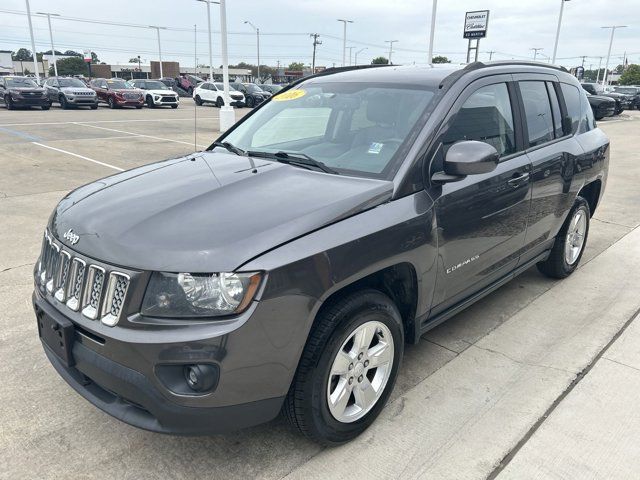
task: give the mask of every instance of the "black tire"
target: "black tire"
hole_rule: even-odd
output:
[[[395,304],[384,294],[376,290],[369,289],[355,292],[323,308],[313,326],[298,366],[297,371],[283,406],[283,412],[288,421],[304,435],[326,446],[335,446],[349,441],[356,437],[372,424],[383,408],[395,384],[399,365],[403,356],[404,339],[403,326],[401,316]],[[357,327],[371,320],[383,323],[391,331],[394,352],[391,369],[386,385],[377,401],[364,416],[352,422],[339,422],[330,412],[327,400],[327,393],[329,377],[334,358],[343,344]]]
[[[96,110],[98,108],[98,104],[94,104],[93,106],[92,104],[90,108],[93,110]]]
[[[5,105],[8,110],[13,110],[16,108],[14,103],[10,95],[6,95],[4,99],[5,101]]]
[[[223,101],[222,97],[218,97],[217,102],[216,100],[216,105],[218,108],[222,108],[220,107],[224,106],[224,99]]]
[[[189,95],[190,96],[194,95],[193,94],[193,90],[194,90],[192,86],[190,86],[189,88],[188,86],[187,92]]]
[[[114,100],[113,97],[109,97],[107,102],[109,107],[109,108],[113,109],[117,108],[117,105]]]
[[[52,104],[48,104],[46,105],[41,105],[41,110],[45,111],[50,109],[51,105]]]
[[[62,109],[69,109],[69,106],[68,101],[67,101],[65,96],[64,95],[60,95],[59,98],[59,102]]]
[[[588,202],[583,197],[577,197],[575,202],[566,219],[562,227],[556,237],[550,254],[547,260],[538,263],[537,266],[540,272],[549,277],[559,279],[565,278],[575,271],[579,264],[588,240],[589,227],[591,214]],[[574,217],[578,211],[582,211],[585,216],[586,222],[586,227],[582,246],[578,256],[572,264],[568,263],[565,254],[565,248],[568,240],[567,233]]]
[[[151,108],[155,108],[156,105],[155,104],[151,95],[148,95],[146,98],[146,102],[148,107]]]
[[[135,108],[138,109],[142,109],[143,107],[143,105],[135,105]]]
[[[198,95],[197,94],[194,100],[197,106],[201,106],[203,103],[203,102],[200,96]]]
[[[250,96],[246,98],[246,106],[249,108],[253,108],[255,105],[255,101],[253,97]]]

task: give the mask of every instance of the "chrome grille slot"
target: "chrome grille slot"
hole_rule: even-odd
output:
[[[69,279],[67,286],[67,305],[72,311],[77,311],[79,307],[83,288],[86,268],[86,263],[82,260],[78,258],[74,258],[71,264]]]
[[[57,273],[59,267],[60,259],[60,250],[59,246],[52,242],[51,242],[49,250],[49,256],[47,264],[46,275],[46,289],[48,293],[52,293],[54,289],[54,284]]]
[[[67,283],[69,278],[68,274],[69,274],[71,259],[71,255],[65,251],[60,252],[59,264],[54,281],[54,296],[59,301],[64,302],[66,297]]]
[[[41,284],[44,285],[46,277],[46,267],[48,259],[49,250],[49,246],[50,242],[48,234],[45,232],[43,239],[43,241],[38,269],[39,279]]]
[[[83,306],[82,314],[91,319],[96,319],[99,312],[99,308],[102,297],[103,288],[105,279],[105,270],[97,265],[89,265],[88,270],[87,278],[83,300]]]
[[[118,322],[126,296],[130,280],[128,276],[122,273],[116,272],[110,272],[106,293],[105,300],[102,311],[102,317],[101,322],[109,326],[113,326]]]

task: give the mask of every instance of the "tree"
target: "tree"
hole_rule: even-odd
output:
[[[385,64],[389,64],[389,60],[386,57],[380,56],[373,59],[372,58],[371,64],[381,64],[379,65]]]
[[[446,56],[438,55],[439,56],[434,56],[432,59],[432,63],[436,64],[451,63],[451,62]]]
[[[20,48],[17,52],[13,53],[12,58],[13,60],[18,61],[26,61],[31,60],[33,59],[31,51],[25,48]]]
[[[51,50],[47,50],[47,51],[40,53],[43,55],[52,55],[52,51]],[[63,52],[56,50],[55,49],[55,53],[57,56],[61,56],[64,55]]]
[[[80,57],[73,56],[71,57],[57,60],[56,65],[57,63],[58,74],[62,76],[67,75],[74,75],[85,74],[87,71],[87,67],[85,61]],[[49,73],[50,75],[54,75],[54,68],[50,66]]]
[[[640,85],[640,65],[636,64],[630,64],[621,76],[619,82],[622,85]]]
[[[80,57],[84,56],[80,53],[72,50],[66,50],[63,55],[68,56],[73,56]]]
[[[291,62],[288,67],[288,70],[293,71],[302,71],[304,68],[304,63],[302,62]]]
[[[99,63],[100,61],[96,53],[92,51],[91,53],[92,63]]]

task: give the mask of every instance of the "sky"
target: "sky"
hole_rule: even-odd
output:
[[[319,33],[322,44],[318,46],[316,64],[329,67],[342,64],[342,25],[337,18],[354,20],[348,27],[347,46],[352,48],[352,62],[358,51],[358,63],[369,63],[373,57],[390,55],[387,40],[395,40],[392,62],[403,64],[425,64],[431,18],[432,0],[227,0],[227,21],[230,63],[257,62],[256,36],[252,27],[244,23],[247,19],[260,29],[260,63],[275,66],[296,61],[311,64],[312,48],[311,33]],[[107,0],[101,3],[82,0],[30,0],[31,12],[50,12],[64,16],[52,19],[56,50],[92,50],[106,63],[125,63],[132,57],[140,55],[144,64],[158,58],[156,31],[147,25],[169,27],[161,32],[163,59],[177,61],[186,66],[193,66],[195,57],[199,64],[208,64],[208,50],[206,4],[193,0]],[[494,59],[533,59],[533,48],[539,48],[538,60],[546,61],[552,54],[561,0],[438,0],[433,55],[444,55],[456,63],[465,62],[467,42],[462,36],[465,11],[490,10],[488,37],[481,40],[479,60],[488,60],[490,50]],[[600,27],[607,25],[629,25],[616,31],[609,66],[620,64],[626,51],[630,63],[640,63],[640,0],[572,0],[566,2],[556,63],[569,67],[580,65],[585,54],[585,67],[597,68],[601,56],[606,57],[611,32]],[[0,4],[0,50],[16,50],[22,46],[31,50],[26,12],[25,0],[3,0]],[[46,17],[32,17],[37,51],[49,50],[50,46]],[[212,5],[213,66],[221,65],[219,5]],[[66,18],[85,19],[130,24],[122,26],[74,21]],[[194,23],[198,31],[194,42]]]

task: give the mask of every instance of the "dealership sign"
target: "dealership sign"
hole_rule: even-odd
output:
[[[482,38],[486,37],[487,30],[488,26],[489,10],[485,10],[481,11],[476,11],[466,12],[465,17],[465,23],[464,27],[463,38],[473,39],[474,38]]]
[[[92,54],[91,50],[84,50],[83,52],[84,60],[85,62],[90,63],[92,60]]]

